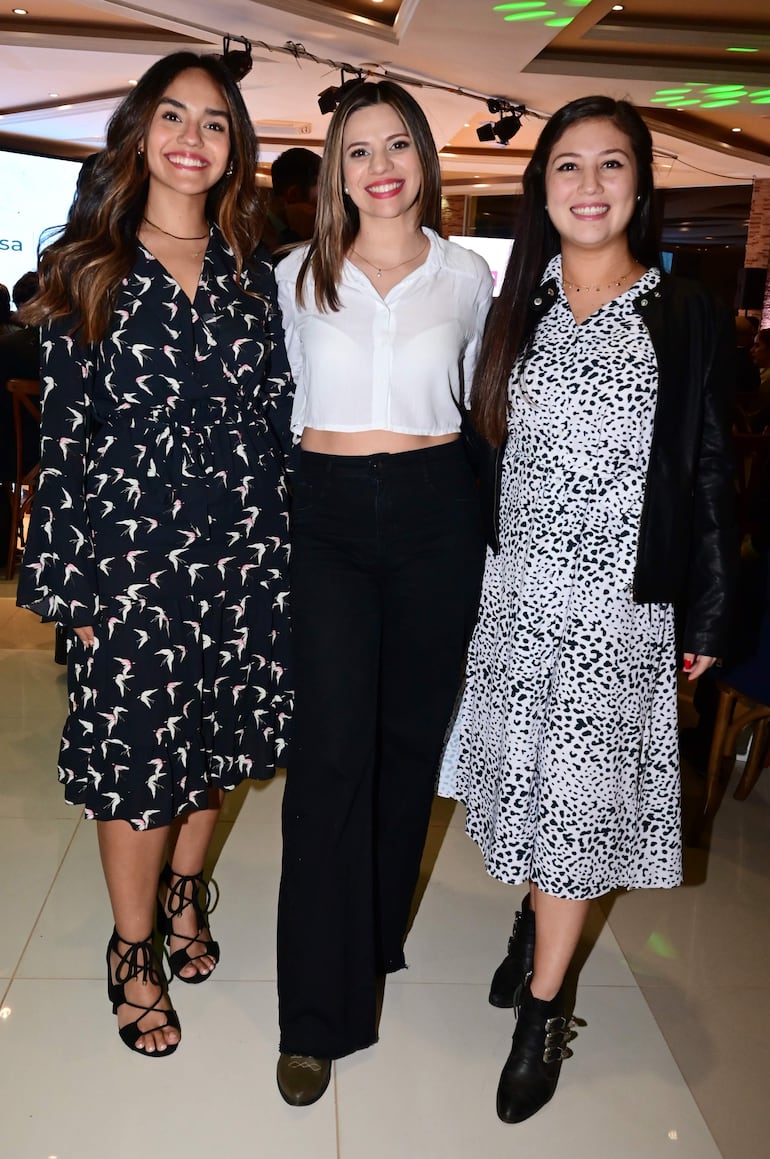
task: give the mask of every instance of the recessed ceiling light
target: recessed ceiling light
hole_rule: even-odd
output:
[[[59,93],[55,92],[49,92],[48,96],[51,98],[57,98],[59,97]]]
[[[624,9],[624,5],[620,4],[616,4],[612,6],[612,10],[617,12],[625,10]]]
[[[128,84],[134,86],[138,84],[138,80],[136,78],[132,78],[128,80]]]
[[[735,133],[739,133],[743,130],[739,127],[734,127],[730,130]]]
[[[28,15],[28,10],[21,8],[14,8],[12,11],[13,14],[20,15]]]

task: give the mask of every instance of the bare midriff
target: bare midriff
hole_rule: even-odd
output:
[[[437,446],[455,441],[460,437],[457,432],[434,436],[406,434],[382,430],[373,430],[357,432],[342,432],[322,430],[306,427],[302,436],[301,445],[304,450],[321,454],[358,456],[385,453],[400,453]]]

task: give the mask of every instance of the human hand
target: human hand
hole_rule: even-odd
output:
[[[86,627],[75,627],[73,630],[83,644],[89,647],[93,646],[94,642],[94,630],[92,626],[88,626]]]
[[[697,655],[690,653],[685,653],[683,659],[683,670],[687,675],[688,681],[694,681],[716,662],[716,658],[707,656]]]

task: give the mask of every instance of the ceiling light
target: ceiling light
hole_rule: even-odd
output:
[[[615,4],[611,7],[613,11],[619,12],[624,10],[624,5],[620,4]]]
[[[324,114],[333,113],[340,101],[353,89],[363,82],[363,77],[360,73],[345,82],[345,73],[342,69],[341,76],[341,82],[339,86],[330,86],[322,91],[318,97],[319,110]]]
[[[494,126],[491,122],[487,122],[478,127],[476,131],[479,142],[491,142],[496,140]]]
[[[734,127],[730,130],[735,133],[739,133],[743,130],[739,127]]]
[[[28,10],[21,8],[14,8],[11,13],[22,16],[28,14]]]
[[[59,97],[59,93],[55,92],[49,92],[48,96],[51,98],[57,98]]]
[[[524,110],[523,108],[515,108],[506,100],[502,98],[490,98],[487,102],[487,106],[490,112],[501,114],[497,123],[489,122],[483,124],[477,128],[477,138],[483,142],[498,140],[500,144],[506,145],[520,129],[521,116]]]
[[[244,37],[228,35],[224,37],[222,59],[225,66],[236,81],[240,83],[251,70],[253,66],[251,42]],[[232,40],[244,46],[242,49],[230,49]]]

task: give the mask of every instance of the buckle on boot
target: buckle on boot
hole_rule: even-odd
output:
[[[567,1044],[577,1036],[573,1028],[575,1024],[572,1018],[568,1020],[562,1016],[557,1016],[546,1021],[545,1027],[546,1033],[544,1045],[543,1062],[547,1063],[566,1060],[574,1054]]]

